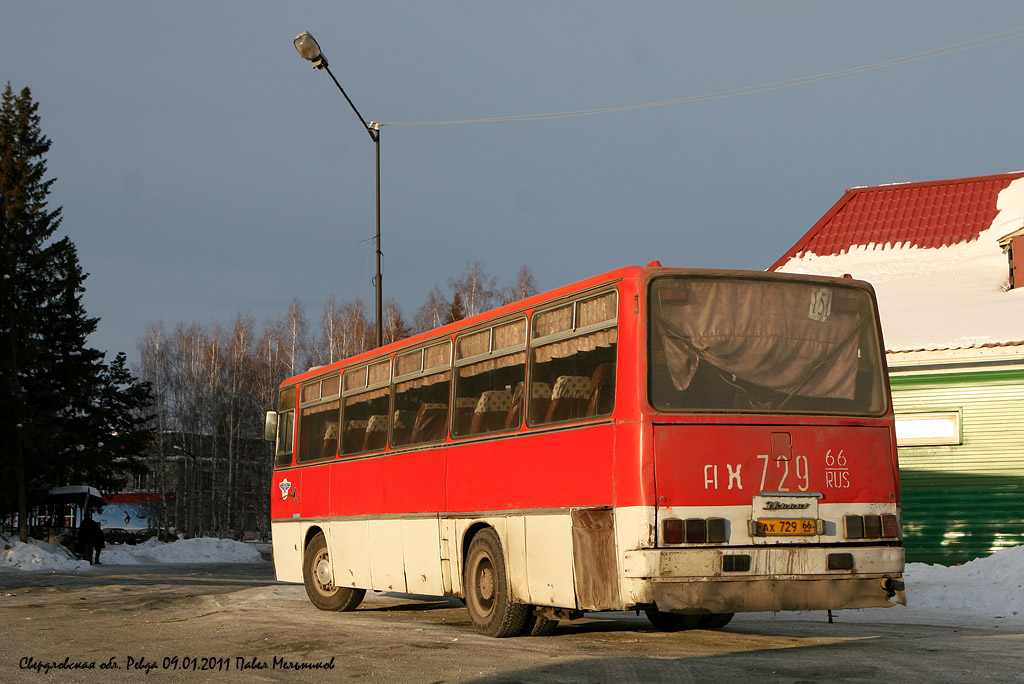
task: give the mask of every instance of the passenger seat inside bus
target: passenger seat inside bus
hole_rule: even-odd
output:
[[[506,390],[490,390],[484,392],[476,403],[469,434],[479,434],[504,429],[509,410],[512,404],[512,394]]]
[[[407,410],[399,409],[394,411],[392,426],[392,443],[395,445],[404,445],[409,443],[417,413],[412,410]]]
[[[542,422],[547,413],[550,406],[552,394],[550,384],[546,382],[532,382],[531,386],[530,423]],[[524,383],[520,382],[516,386],[512,398],[512,403],[504,426],[509,429],[517,428],[522,424],[523,401],[523,391]]]
[[[420,405],[416,417],[410,443],[415,444],[436,441],[444,439],[447,425],[448,411],[448,405],[440,403],[425,403]]]
[[[607,362],[599,365],[592,374],[590,393],[586,416],[608,415],[612,410],[614,403],[615,367],[614,363]]]
[[[586,376],[566,376],[557,377],[552,393],[551,404],[544,422],[549,423],[564,421],[585,416],[591,393],[591,378]]]
[[[333,458],[337,455],[338,449],[337,437],[338,437],[338,422],[328,422],[326,425],[324,439],[321,448],[319,460],[328,460]]]
[[[356,453],[360,451],[364,441],[367,424],[367,420],[351,420],[346,423],[342,448],[342,453]]]
[[[387,443],[387,415],[372,415],[368,420],[362,451],[371,451],[384,449]]]
[[[478,402],[478,398],[468,397],[457,397],[455,407],[455,419],[454,434],[457,436],[464,436],[470,434],[470,430],[475,408]]]

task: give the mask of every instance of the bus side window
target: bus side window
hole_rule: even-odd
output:
[[[537,314],[534,320],[534,343],[531,349],[531,379],[532,391],[529,398],[528,425],[541,425],[610,415],[614,404],[617,337],[616,316],[616,293],[609,292],[604,294]]]
[[[525,382],[526,360],[526,319],[521,318],[460,336],[456,341],[455,407],[452,436],[461,437],[519,428],[519,423],[510,421],[510,415],[520,413],[524,393],[514,391]]]
[[[450,381],[451,375],[450,370],[404,382],[399,382],[394,385],[394,419],[392,429],[392,446],[403,446],[443,440],[446,435]]]
[[[274,465],[278,467],[286,467],[292,464],[295,408],[297,395],[296,386],[282,388],[279,396],[277,411],[279,415],[278,421]]]
[[[283,412],[279,414],[275,461],[275,466],[280,467],[291,465],[292,458],[293,444],[294,410]]]
[[[345,397],[343,413],[344,424],[342,436],[341,454],[346,455],[360,453],[373,450],[382,450],[386,446],[387,438],[388,408],[388,388],[381,388]]]
[[[455,436],[460,437],[504,430],[513,400],[512,388],[525,380],[525,353],[519,352],[464,366],[459,367],[456,384],[456,405]]]
[[[301,388],[299,422],[299,446],[296,456],[296,463],[305,463],[332,459],[338,454],[338,426],[340,403],[340,376],[336,375],[320,380],[314,380],[304,383]]]

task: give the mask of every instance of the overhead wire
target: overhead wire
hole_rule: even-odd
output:
[[[544,120],[582,117],[731,98],[789,88],[852,75],[940,57],[981,48],[1024,37],[1024,26],[905,56],[814,75],[667,100],[638,104],[557,112],[442,121],[380,122],[381,126],[401,127],[454,125]]]

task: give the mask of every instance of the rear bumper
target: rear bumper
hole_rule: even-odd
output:
[[[899,547],[821,547],[809,548],[761,547],[757,548],[646,550],[626,552],[624,571],[627,577],[649,580],[657,607],[663,611],[695,614],[795,610],[851,609],[906,604],[903,581],[904,551]],[[749,569],[727,572],[722,568],[725,556],[749,556]],[[848,554],[853,568],[829,570],[829,555]],[[728,567],[747,567],[743,564],[727,563]]]

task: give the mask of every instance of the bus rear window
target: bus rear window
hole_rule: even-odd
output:
[[[662,411],[712,411],[758,413],[795,413],[877,415],[886,410],[879,339],[871,297],[866,290],[827,283],[729,278],[660,277],[651,282],[649,326],[650,361],[649,392],[652,405]]]

